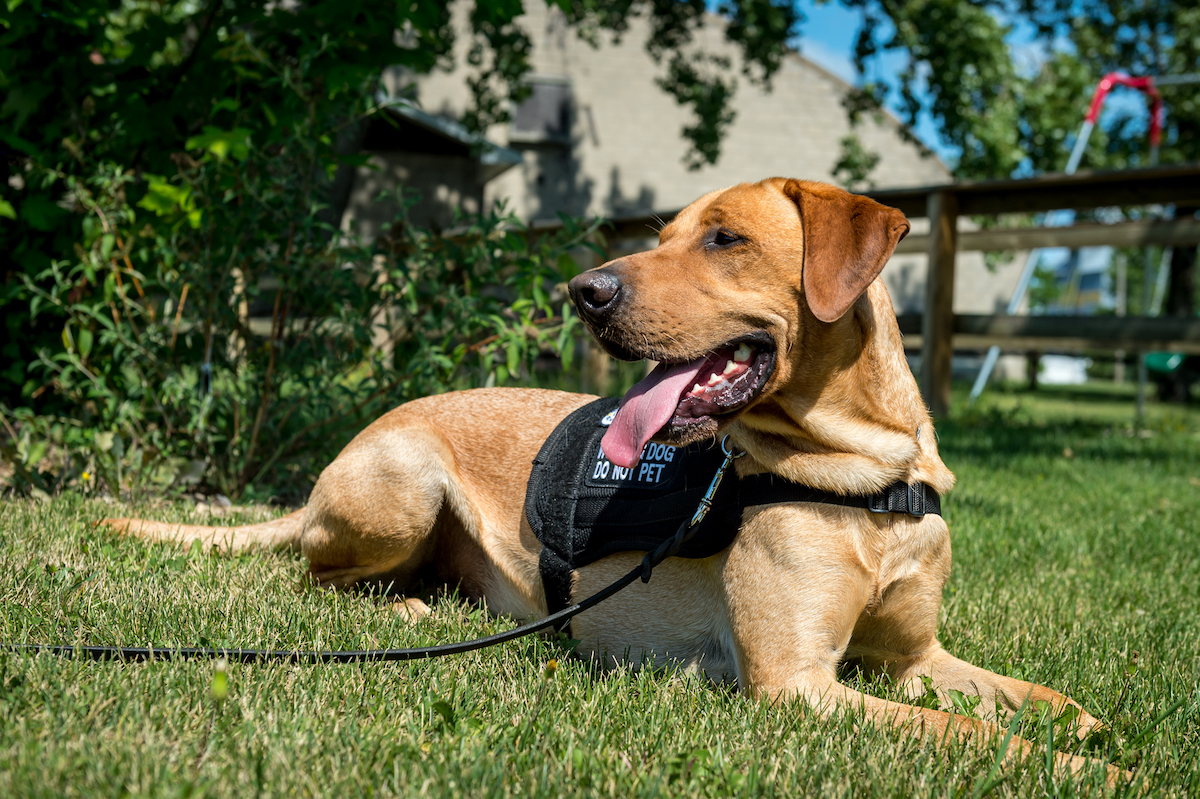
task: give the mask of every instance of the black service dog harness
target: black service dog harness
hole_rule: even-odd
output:
[[[650,552],[672,535],[683,521],[691,517],[725,457],[716,439],[679,447],[648,442],[633,468],[618,467],[606,458],[599,444],[620,403],[620,398],[601,398],[582,407],[565,418],[547,438],[534,461],[526,492],[525,511],[532,530],[542,545],[539,566],[550,614],[571,605],[571,571],[619,551]],[[864,508],[879,513],[905,513],[919,517],[929,513],[940,515],[940,497],[929,485],[898,483],[873,496],[845,496],[792,483],[769,473],[724,480],[714,497],[712,509],[675,555],[688,558],[705,558],[719,553],[733,543],[741,526],[744,507],[791,502],[818,502]]]

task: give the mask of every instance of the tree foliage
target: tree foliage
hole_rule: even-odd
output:
[[[942,140],[961,152],[953,168],[958,177],[984,179],[1063,170],[1097,83],[1106,74],[1118,71],[1137,76],[1175,76],[1200,72],[1200,5],[1190,0],[843,0],[842,5],[858,11],[861,19],[855,54],[857,67],[866,75],[889,50],[904,53],[908,64],[893,81],[869,80],[848,102],[852,117],[888,104],[898,107],[905,122],[914,127],[923,113],[930,115]],[[1147,135],[1149,114],[1141,98],[1131,103],[1111,103],[1085,150],[1084,168],[1109,169],[1149,166],[1151,153]],[[1160,85],[1166,112],[1161,163],[1200,162],[1200,84]],[[1197,311],[1196,247],[1176,247],[1171,261],[1166,310],[1188,316]],[[1176,208],[1176,214],[1193,215],[1197,208]]]
[[[177,180],[180,158],[221,159],[250,152],[278,154],[291,141],[294,156],[300,130],[311,136],[303,167],[328,180],[338,167],[354,166],[353,147],[341,146],[358,121],[375,112],[373,87],[384,67],[402,67],[418,73],[450,66],[455,35],[449,4],[438,0],[391,2],[328,0],[283,3],[255,0],[7,0],[0,10],[0,237],[7,258],[0,295],[8,333],[0,376],[0,400],[13,402],[37,389],[26,372],[38,352],[59,339],[60,321],[51,314],[35,318],[16,310],[30,301],[26,279],[44,273],[57,258],[88,242],[82,226],[87,212],[71,199],[70,180],[86,182],[111,164],[134,176],[124,187],[131,204],[168,201],[164,187]],[[553,0],[584,38],[626,33],[631,18],[646,15],[652,31],[645,47],[666,66],[660,85],[697,114],[683,132],[695,148],[687,158],[693,166],[716,161],[721,137],[732,120],[733,78],[693,45],[693,35],[704,22],[707,5],[701,0]],[[469,61],[475,68],[469,83],[475,101],[464,122],[478,131],[507,118],[511,101],[523,97],[531,44],[522,24],[521,0],[478,0],[470,6]],[[766,82],[777,69],[799,16],[790,3],[779,0],[726,0],[718,7],[728,20],[726,36],[744,50],[743,71],[752,80]],[[313,202],[329,204],[328,186],[317,182]]]
[[[8,441],[0,441],[27,489],[49,491],[68,482],[99,479],[112,494],[129,485],[195,481],[232,495],[257,487],[271,470],[311,478],[311,468],[368,420],[402,399],[459,386],[502,382],[525,371],[539,351],[562,350],[573,335],[573,321],[552,288],[575,270],[566,250],[582,244],[591,229],[569,220],[554,237],[534,237],[500,211],[461,221],[456,237],[435,236],[398,218],[385,240],[364,243],[340,234],[326,213],[338,168],[360,166],[364,159],[339,147],[344,131],[376,112],[373,86],[385,64],[429,70],[448,52],[453,34],[441,3],[191,3],[10,0],[0,26],[4,174],[0,248],[6,255],[0,304],[5,326],[0,406]],[[59,459],[46,473],[47,440]]]
[[[575,269],[566,252],[584,242],[591,227],[568,219],[559,235],[538,239],[498,211],[463,220],[453,239],[423,231],[401,216],[382,242],[360,242],[340,233],[339,178],[366,162],[356,151],[365,119],[380,114],[375,90],[385,67],[423,73],[452,66],[455,37],[465,35],[473,104],[463,121],[479,132],[507,118],[512,102],[523,97],[531,47],[520,0],[467,0],[469,30],[455,30],[451,5],[440,0],[5,0],[0,11],[0,248],[4,255],[0,300],[0,417],[8,428],[6,453],[30,488],[52,489],[39,470],[47,435],[65,456],[55,482],[101,472],[110,491],[120,491],[125,467],[168,481],[197,471],[210,487],[234,494],[256,485],[270,466],[300,469],[390,403],[454,386],[501,382],[527,370],[539,350],[555,350],[570,358],[574,321],[553,288]],[[684,133],[693,142],[692,164],[715,161],[735,86],[692,42],[708,8],[702,0],[553,0],[585,39],[624,33],[631,18],[644,14],[652,24],[646,47],[665,67],[661,85],[698,115]],[[742,48],[748,79],[765,83],[777,68],[798,16],[782,0],[726,0],[727,38]],[[271,319],[267,330],[251,329],[250,317]]]
[[[893,103],[914,128],[923,112],[931,115],[942,141],[962,150],[954,171],[965,178],[999,178],[1022,172],[1062,171],[1094,86],[1104,74],[1120,70],[1135,75],[1176,75],[1200,70],[1200,8],[1189,2],[1130,2],[1118,0],[841,0],[842,4],[861,14],[855,53],[856,66],[867,76],[885,52],[898,51],[907,57],[907,66],[894,78],[895,90],[884,80],[868,80],[857,100],[868,107]],[[1087,152],[1086,163],[1095,169],[1147,165],[1146,113],[1129,111],[1106,116]],[[1200,160],[1200,107],[1195,84],[1160,88],[1168,110],[1162,162]]]

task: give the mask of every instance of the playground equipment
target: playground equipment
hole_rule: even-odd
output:
[[[1115,71],[1104,76],[1095,88],[1090,106],[1075,142],[1064,173],[1075,174],[1109,93],[1120,85],[1144,92],[1150,104],[1150,116],[1149,137],[1151,166],[1158,163],[1163,126],[1164,107],[1158,86],[1200,83],[1200,73],[1157,77],[1152,76],[1134,77]],[[1152,281],[1153,266],[1151,251],[1147,248],[1144,275],[1144,297],[1154,296],[1153,305],[1144,311],[1147,316],[1156,316],[1165,291],[1167,267],[1170,256],[1170,249],[1165,250],[1163,261],[1158,270],[1158,281]],[[1043,250],[1039,248],[1029,252],[1017,285],[1006,309],[1007,315],[1015,315],[1023,302]],[[984,389],[1000,353],[999,346],[991,346],[971,390],[969,402],[974,402]],[[1143,416],[1147,376],[1146,357],[1143,353],[1139,358],[1137,406],[1137,416]],[[1042,226],[1053,227],[1070,224],[1075,216],[1071,209],[1048,212]]]

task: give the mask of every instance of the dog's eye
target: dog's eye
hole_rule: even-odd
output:
[[[715,245],[724,247],[733,244],[742,240],[740,236],[723,229],[717,231],[716,235],[713,242]]]

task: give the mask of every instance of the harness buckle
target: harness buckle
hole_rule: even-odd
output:
[[[908,494],[908,514],[914,517],[921,518],[926,514],[924,485],[919,483],[915,486],[912,484],[907,484]]]
[[[870,512],[878,514],[886,514],[891,512],[888,506],[888,499],[887,492],[886,491],[867,497],[867,508]]]

